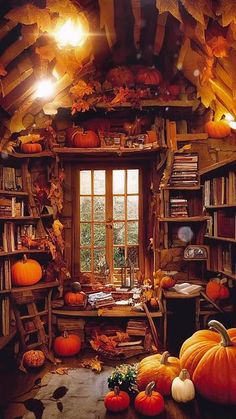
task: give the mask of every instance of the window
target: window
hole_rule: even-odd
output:
[[[78,224],[77,232],[79,237],[75,237],[76,247],[74,252],[79,253],[78,257],[79,265],[79,272],[84,273],[91,273],[93,278],[100,275],[105,275],[109,276],[109,280],[120,281],[123,270],[128,265],[138,269],[140,265],[140,216],[141,212],[140,197],[140,169],[134,168],[121,169],[110,169],[102,170],[98,169],[86,170],[78,170],[78,174],[76,184],[76,190],[78,191],[76,217]]]

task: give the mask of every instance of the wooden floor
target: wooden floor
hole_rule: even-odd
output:
[[[0,410],[0,419],[20,419],[24,414],[24,408],[22,404],[10,403],[9,400],[21,395],[20,400],[25,400],[35,395],[35,392],[31,392],[24,395],[21,394],[28,391],[32,386],[37,377],[42,377],[48,372],[56,368],[54,365],[47,363],[42,369],[24,374],[18,371],[14,368],[6,368],[0,371],[0,403],[2,407]],[[187,405],[181,405],[176,403],[170,399],[166,399],[166,408],[164,413],[157,418],[162,419],[236,419],[236,407],[215,405],[200,399],[198,399]],[[120,419],[133,419],[139,417],[131,407],[127,412],[120,414],[112,415],[107,413],[104,418],[97,417],[99,419],[111,418]],[[78,359],[72,358],[59,366],[65,366],[74,367],[78,366]]]

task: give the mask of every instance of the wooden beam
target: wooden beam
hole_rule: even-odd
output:
[[[6,76],[2,78],[2,93],[3,97],[7,96],[9,93],[19,85],[33,73],[33,67],[31,59],[29,57],[25,57],[22,61],[20,61],[18,65],[9,72]]]
[[[35,89],[35,78],[34,74],[32,74],[18,86],[14,89],[6,96],[0,100],[0,104],[5,110],[10,111],[11,111],[11,113],[18,108],[19,104],[23,102]]]
[[[4,19],[0,24],[0,42],[17,24],[17,22],[15,22]]]

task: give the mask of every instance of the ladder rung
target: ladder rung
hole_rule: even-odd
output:
[[[19,317],[22,319],[20,320],[30,319],[35,317],[40,316],[47,314],[48,314],[48,310],[44,310],[44,311],[39,312],[35,314],[30,315],[26,315]]]
[[[27,349],[32,349],[40,346],[44,343],[40,342],[36,342],[34,343],[33,343],[29,345],[27,345]]]

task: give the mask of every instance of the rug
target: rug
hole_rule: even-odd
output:
[[[42,386],[33,399],[29,399],[25,405],[28,410],[23,419],[60,419],[64,418],[69,419],[101,419],[106,417],[106,410],[103,403],[104,395],[108,392],[107,379],[114,368],[105,365],[101,374],[97,374],[88,369],[81,368],[68,370],[68,374],[62,375],[49,373],[42,379]]]

